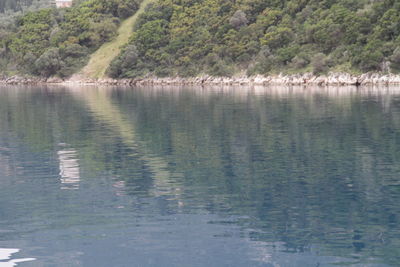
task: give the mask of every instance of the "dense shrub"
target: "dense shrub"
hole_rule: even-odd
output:
[[[136,77],[150,75],[164,76],[169,75],[193,76],[203,73],[218,75],[230,75],[235,72],[246,70],[249,74],[312,70],[317,73],[326,72],[330,70],[361,71],[400,71],[399,61],[400,33],[400,2],[393,0],[326,0],[322,1],[308,0],[240,0],[236,1],[222,0],[155,0],[138,19],[131,40],[109,67],[108,74],[113,77]],[[73,8],[59,10],[49,9],[28,13],[17,20],[16,24],[6,26],[6,34],[0,30],[0,53],[4,56],[0,64],[0,69],[11,68],[10,63],[22,71],[34,74],[49,75],[49,71],[39,71],[35,62],[42,57],[41,63],[46,63],[44,54],[51,48],[57,48],[61,62],[55,75],[68,76],[81,67],[90,54],[102,44],[113,38],[120,20],[132,14],[138,7],[139,0],[76,0]],[[76,56],[69,51],[74,47],[79,51]]]
[[[35,72],[41,75],[46,77],[54,75],[60,70],[63,65],[63,63],[58,48],[51,48],[46,51],[36,60],[34,65],[35,67]]]
[[[112,39],[116,34],[120,20],[134,13],[139,6],[137,0],[88,0],[86,1],[76,2],[72,8],[62,9],[44,9],[34,12],[30,12],[16,19],[15,28],[8,26],[6,28],[9,33],[5,39],[0,40],[0,46],[6,51],[9,62],[16,62],[17,68],[22,72],[36,75],[47,76],[57,75],[63,77],[71,75],[86,63],[90,53],[96,50],[102,44]],[[5,33],[0,32],[1,36]]]
[[[215,75],[231,75],[232,71],[245,70],[250,74],[311,69],[317,73],[326,72],[332,69],[351,71],[381,71],[383,62],[391,61],[392,71],[399,71],[396,48],[400,45],[399,29],[400,25],[400,2],[392,0],[371,1],[367,0],[340,0],[318,1],[290,0],[281,1],[273,0],[242,0],[238,1],[216,0],[158,0],[140,17],[130,44],[136,47],[138,52],[134,60],[127,65],[122,63],[129,49],[125,49],[110,67],[109,73],[114,77],[135,77],[149,74],[162,75],[196,75],[200,73],[209,73]]]
[[[327,71],[328,69],[328,61],[325,55],[321,53],[317,53],[312,59],[312,61],[313,73],[318,74],[320,74]]]

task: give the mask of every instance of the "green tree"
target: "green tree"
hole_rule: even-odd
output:
[[[63,65],[63,63],[60,56],[58,48],[50,48],[39,57],[35,62],[35,64],[36,72],[45,77],[48,77],[54,75],[60,70]]]

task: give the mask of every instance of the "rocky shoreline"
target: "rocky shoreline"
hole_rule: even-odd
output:
[[[400,85],[400,75],[389,74],[369,73],[358,75],[353,75],[346,73],[331,73],[327,75],[316,76],[311,73],[304,74],[264,76],[260,75],[248,77],[246,76],[224,77],[203,76],[190,78],[174,77],[161,78],[153,77],[138,79],[108,79],[73,78],[68,80],[54,77],[50,78],[26,77],[18,76],[6,77],[0,78],[0,84],[22,84],[26,85],[45,84],[60,84],[65,85],[69,84],[92,85],[119,85],[130,86],[153,85],[262,85],[266,86],[271,85],[296,85],[341,86],[350,85],[354,86],[365,85]]]

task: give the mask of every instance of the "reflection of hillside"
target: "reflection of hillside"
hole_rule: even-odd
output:
[[[399,228],[396,217],[400,212],[396,203],[400,200],[395,188],[399,165],[398,145],[393,145],[392,141],[399,132],[398,117],[400,113],[394,103],[395,97],[364,92],[360,95],[355,91],[330,95],[320,91],[303,93],[293,91],[277,94],[273,92],[255,93],[250,90],[246,94],[220,90],[200,92],[181,89],[174,90],[146,88],[110,95],[100,91],[85,92],[85,98],[93,114],[114,128],[137,154],[146,155],[142,158],[152,173],[168,169],[167,160],[160,160],[160,156],[151,156],[147,146],[160,155],[170,153],[167,158],[177,171],[184,174],[182,197],[190,208],[201,207],[217,213],[247,215],[253,218],[250,226],[261,231],[252,235],[252,240],[269,241],[281,240],[288,251],[305,251],[312,243],[322,247],[327,255],[346,256],[350,249],[361,262],[368,257],[384,258],[388,262],[397,262],[398,257],[390,252],[398,242],[395,234]],[[156,188],[164,188],[159,181],[169,181],[163,184],[172,184],[182,180],[162,172],[155,178]],[[117,102],[120,113],[110,106],[111,95]],[[390,121],[386,118],[388,110],[391,115]],[[143,140],[146,146],[135,140]],[[384,171],[385,177],[379,175]],[[126,115],[123,120],[121,113]]]
[[[219,88],[194,90],[182,88],[149,88],[126,90],[79,88],[73,100],[67,95],[58,96],[55,89],[50,97],[34,97],[38,107],[32,114],[24,95],[14,103],[0,103],[1,123],[21,134],[23,139],[35,144],[42,142],[45,148],[57,144],[48,133],[61,116],[69,123],[57,125],[70,136],[68,142],[79,153],[81,174],[90,175],[87,169],[92,168],[102,175],[112,174],[118,180],[113,184],[115,193],[122,196],[126,192],[150,191],[153,196],[168,195],[183,201],[188,213],[199,210],[222,215],[238,215],[246,218],[237,223],[248,229],[254,229],[248,233],[250,239],[267,261],[273,250],[265,250],[265,246],[272,244],[279,250],[304,253],[318,246],[320,254],[347,257],[351,254],[361,264],[371,258],[395,265],[400,261],[397,251],[400,244],[399,232],[400,196],[399,186],[400,156],[400,110],[398,94],[385,94],[383,90],[347,88],[325,88],[321,90],[298,88],[250,88],[246,90]],[[154,201],[150,211],[166,203]],[[78,171],[73,169],[70,176],[77,177]],[[86,106],[81,105],[76,99],[83,99]],[[42,120],[48,116],[55,120]],[[141,179],[130,179],[141,175]],[[79,108],[79,113],[71,112]]]
[[[135,128],[133,124],[124,119],[118,108],[113,105],[107,90],[93,90],[85,90],[79,94],[85,101],[96,119],[105,123],[114,131],[120,135],[124,144],[133,151],[140,161],[142,161],[152,174],[154,185],[152,193],[156,196],[165,195],[180,195],[180,189],[176,184],[176,178],[180,175],[170,173],[167,162],[161,158],[150,153],[142,143],[138,139],[136,135]],[[120,182],[118,185],[125,184]]]
[[[4,148],[0,147],[0,177],[7,177],[11,175],[12,175],[12,168],[13,170],[9,157],[6,157],[8,156],[2,154],[2,150],[4,151],[8,151]],[[2,182],[4,182],[3,180]]]
[[[123,98],[117,98],[123,111],[135,113],[136,134],[160,153],[171,152],[170,158],[178,171],[185,174],[185,201],[193,206],[205,207],[213,212],[246,215],[257,219],[251,221],[251,226],[262,231],[253,236],[253,240],[282,240],[289,251],[307,251],[309,244],[318,244],[324,247],[327,255],[345,256],[350,249],[362,261],[370,257],[384,258],[388,263],[398,262],[398,256],[390,252],[399,241],[395,233],[400,229],[397,216],[400,212],[397,204],[400,199],[397,189],[400,166],[399,144],[393,142],[400,133],[398,122],[400,111],[396,103],[396,95],[353,92],[333,97],[322,92],[276,94],[268,93],[256,95],[250,91],[239,95],[232,91],[195,92],[183,89],[175,89],[169,93],[168,89],[155,89],[147,88],[125,93]],[[161,138],[158,133],[169,133]]]

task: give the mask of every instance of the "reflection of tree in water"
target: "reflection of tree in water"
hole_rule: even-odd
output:
[[[12,170],[14,169],[13,165],[9,156],[7,155],[9,150],[8,148],[0,147],[0,177],[4,177],[3,179],[12,175]],[[3,180],[2,182],[4,182]]]
[[[151,195],[156,197],[163,196],[172,196],[178,199],[178,203],[183,203],[179,198],[181,193],[181,189],[179,185],[175,180],[181,178],[181,174],[173,173],[169,170],[168,163],[162,158],[151,153],[136,135],[135,124],[125,120],[123,115],[119,110],[117,106],[113,105],[108,94],[108,90],[93,90],[80,91],[78,95],[83,98],[96,119],[103,122],[121,137],[121,145],[117,147],[117,164],[121,164],[121,162],[127,161],[127,165],[120,169],[132,172],[132,166],[129,167],[130,164],[139,165],[139,169],[128,175],[119,176],[127,181],[118,180],[113,186],[117,188],[123,186],[130,185],[137,192],[144,191],[139,189],[143,183],[138,183],[137,177],[142,177],[147,185],[152,181],[151,188],[149,190]],[[124,154],[123,150],[130,151]]]
[[[84,90],[76,93],[77,99],[83,99],[90,112],[85,111],[80,101],[52,94],[53,102],[43,104],[36,114],[25,114],[23,99],[18,105],[0,106],[19,118],[20,124],[10,122],[12,128],[28,133],[24,138],[36,146],[47,147],[55,143],[52,136],[43,133],[50,128],[45,120],[38,119],[50,109],[54,112],[52,116],[62,116],[69,123],[58,125],[70,136],[68,142],[80,154],[80,167],[109,174],[115,178],[114,188],[119,195],[125,193],[139,197],[158,196],[186,203],[169,208],[190,212],[197,209],[219,214],[244,215],[251,219],[243,219],[239,223],[249,229],[255,229],[248,234],[253,241],[282,242],[280,249],[291,251],[307,251],[314,245],[320,248],[321,254],[347,257],[351,254],[362,262],[372,257],[396,265],[400,260],[397,251],[399,244],[399,190],[400,152],[398,138],[400,134],[398,96],[365,95],[353,92],[331,96],[325,92],[277,93],[265,93],[257,95],[250,91],[242,93],[216,91],[205,93],[187,90],[154,90],[147,88],[123,91]],[[47,100],[37,97],[38,102]],[[34,125],[36,118],[41,124]]]
[[[398,122],[400,110],[396,103],[399,97],[393,96],[389,104],[387,96],[350,94],[338,97],[328,97],[324,94],[290,94],[282,97],[267,94],[263,96],[212,93],[204,95],[183,90],[173,93],[169,91],[150,92],[143,89],[113,95],[125,114],[135,113],[136,133],[153,149],[168,158],[174,168],[184,174],[185,192],[183,196],[188,206],[202,206],[213,212],[252,216],[246,226],[260,230],[253,235],[253,240],[284,240],[287,251],[305,251],[312,244],[321,244],[327,254],[347,257],[350,249],[361,262],[370,257],[384,258],[387,263],[397,263],[400,259],[394,251],[400,240],[396,234],[400,229],[398,219],[400,207],[395,203],[399,203],[399,143],[395,141],[400,133]]]

